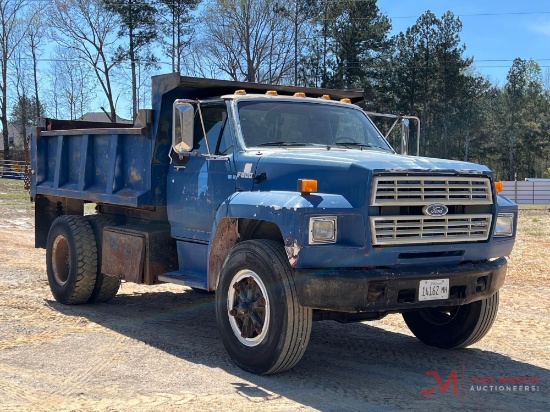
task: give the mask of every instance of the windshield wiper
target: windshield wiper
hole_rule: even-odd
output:
[[[371,149],[371,148],[384,150],[389,151],[386,148],[369,144],[364,143],[352,142],[336,142],[335,145],[338,146],[343,146],[347,148],[360,148],[360,150],[363,150],[363,148],[367,148]]]
[[[267,142],[255,145],[258,146],[306,146],[306,144],[305,143],[291,142],[282,141],[279,141],[275,142]]]

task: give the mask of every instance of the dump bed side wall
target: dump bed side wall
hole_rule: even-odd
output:
[[[136,207],[165,205],[165,192],[161,186],[165,180],[156,174],[164,175],[166,166],[159,168],[153,167],[152,159],[154,140],[149,127],[141,128],[84,129],[57,131],[47,131],[37,128],[31,136],[32,175],[31,196],[46,195]]]

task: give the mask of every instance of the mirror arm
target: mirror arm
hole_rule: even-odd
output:
[[[208,154],[210,155],[211,151],[210,150],[206,132],[202,115],[201,104],[200,106],[200,101],[197,101],[197,109],[199,113],[200,123],[201,121],[201,126],[203,133],[204,139],[205,141]]]

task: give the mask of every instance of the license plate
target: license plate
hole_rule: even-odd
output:
[[[419,286],[419,293],[418,300],[421,301],[448,299],[449,295],[449,279],[433,279],[431,280],[421,280]]]

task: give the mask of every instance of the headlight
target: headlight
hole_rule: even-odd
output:
[[[336,216],[321,216],[317,217],[311,217],[309,224],[309,244],[335,243],[337,234],[337,220]]]
[[[494,231],[494,236],[499,237],[512,236],[513,232],[513,226],[514,214],[498,214]]]

